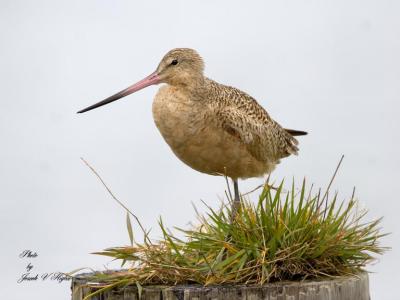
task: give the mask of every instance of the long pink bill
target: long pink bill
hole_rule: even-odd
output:
[[[155,72],[154,72],[142,80],[119,92],[97,103],[79,111],[76,113],[83,113],[99,107],[108,104],[126,96],[142,89],[151,85],[157,84],[160,83],[160,79],[157,73]]]

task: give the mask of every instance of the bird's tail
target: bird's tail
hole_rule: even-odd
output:
[[[304,131],[295,130],[291,129],[286,129],[284,130],[290,134],[290,135],[294,136],[298,136],[307,135],[308,133]]]

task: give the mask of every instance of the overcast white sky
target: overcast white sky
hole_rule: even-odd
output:
[[[273,118],[286,127],[309,131],[309,135],[300,139],[300,155],[283,160],[272,177],[277,180],[294,178],[300,183],[304,175],[314,185],[325,187],[341,155],[345,153],[345,160],[334,187],[343,198],[348,197],[356,185],[358,198],[370,210],[369,219],[382,216],[384,231],[393,233],[384,242],[394,248],[371,267],[370,285],[373,299],[395,299],[400,264],[398,223],[400,164],[399,153],[400,39],[400,1],[253,1],[213,0],[182,1],[32,1],[0,0],[0,81],[1,85],[0,116],[0,267],[1,294],[4,299],[70,299],[69,283],[41,282],[15,283],[29,262],[34,266],[33,273],[68,271],[84,266],[100,268],[110,260],[88,254],[107,247],[128,244],[124,212],[113,201],[79,158],[83,156],[100,172],[117,196],[133,210],[147,227],[154,227],[153,236],[157,237],[156,220],[161,214],[168,226],[184,226],[194,218],[191,201],[201,208],[201,199],[216,207],[225,190],[224,179],[198,173],[183,164],[173,155],[154,125],[151,113],[151,101],[158,87],[151,87],[101,109],[82,115],[75,112],[124,88],[152,72],[165,52],[176,47],[196,48],[206,61],[206,74],[217,81],[238,87],[252,95],[269,111]],[[17,256],[24,249],[36,250],[40,257],[28,260]],[[246,191],[261,183],[260,179],[241,181],[241,190]]]

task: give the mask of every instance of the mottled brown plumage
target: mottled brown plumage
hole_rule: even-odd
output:
[[[233,87],[220,84],[203,76],[203,59],[192,49],[175,49],[166,54],[156,71],[162,76],[164,82],[168,84],[160,89],[153,102],[153,114],[156,125],[166,141],[177,156],[188,165],[201,172],[216,175],[226,175],[234,179],[261,176],[272,171],[279,160],[292,154],[298,154],[297,141],[289,131],[284,129],[272,119],[263,107],[258,104],[256,100],[247,94]],[[173,60],[178,60],[178,65],[170,65]],[[304,133],[297,130],[297,134]]]

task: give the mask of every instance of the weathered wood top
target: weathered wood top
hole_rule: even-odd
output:
[[[311,281],[293,282],[283,282],[268,284],[261,286],[229,285],[209,286],[205,287],[200,285],[157,286],[144,287],[139,298],[137,287],[132,285],[121,288],[117,288],[110,291],[94,297],[93,300],[140,300],[209,300],[207,299],[224,300],[293,300],[370,300],[368,274],[364,272],[354,276]],[[84,287],[87,282],[86,275],[78,276],[72,281],[72,300],[81,300],[92,291],[89,287]]]

